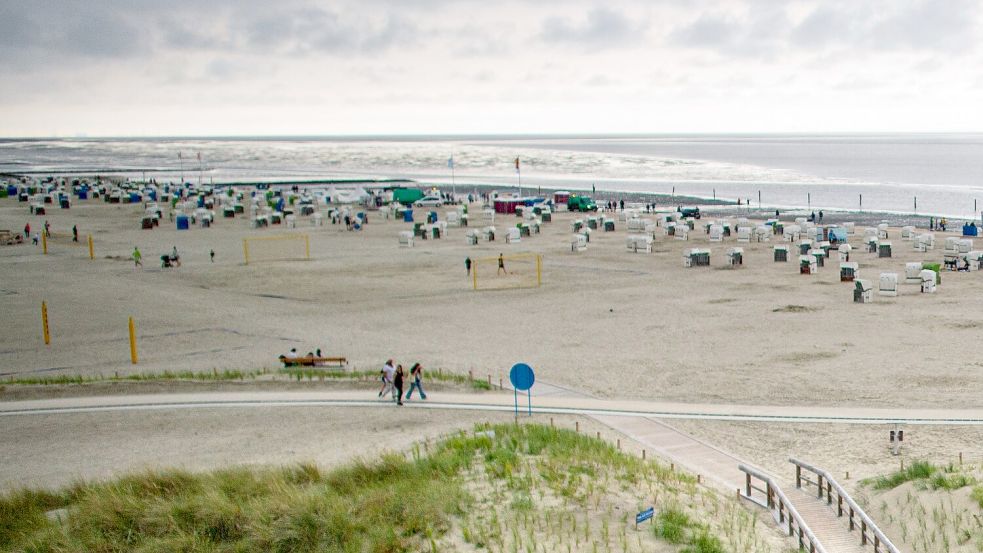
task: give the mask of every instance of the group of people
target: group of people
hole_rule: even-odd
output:
[[[394,366],[392,359],[388,359],[382,369],[381,374],[382,385],[377,397],[384,398],[388,395],[391,395],[394,402],[399,406],[403,406],[403,392],[405,381],[407,377],[401,364]],[[405,395],[405,399],[410,400],[414,389],[417,389],[421,398],[425,400],[427,396],[422,386],[423,374],[423,366],[419,363],[415,363],[411,368],[408,376],[411,380],[409,389]]]
[[[41,231],[35,231],[32,237],[31,230],[31,226],[29,222],[26,223],[24,229],[24,239],[32,239],[33,245],[38,245],[41,239],[41,232],[43,231],[45,238],[51,238],[50,223],[46,220]],[[78,230],[77,225],[73,225],[72,230],[72,241],[78,243]]]

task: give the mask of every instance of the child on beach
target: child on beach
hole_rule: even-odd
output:
[[[498,273],[496,274],[500,274],[504,271],[507,275],[508,274],[505,268],[503,255],[501,252],[498,258]]]
[[[136,267],[142,267],[142,255],[138,248],[134,246],[134,250],[132,256]]]

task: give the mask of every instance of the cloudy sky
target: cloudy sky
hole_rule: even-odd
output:
[[[983,131],[983,4],[975,0],[830,0],[824,1],[712,0],[499,1],[475,0],[234,0],[1,0],[0,5],[0,136],[242,135],[353,134],[892,131]]]

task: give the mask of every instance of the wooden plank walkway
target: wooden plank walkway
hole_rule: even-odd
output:
[[[867,553],[873,550],[872,546],[860,546],[861,537],[858,528],[850,532],[847,518],[837,516],[835,505],[828,505],[825,499],[820,500],[815,495],[804,490],[795,488],[794,484],[789,484],[787,488],[783,482],[782,488],[789,500],[812,530],[816,537],[829,553]]]

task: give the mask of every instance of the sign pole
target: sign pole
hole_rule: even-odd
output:
[[[515,410],[514,415],[515,413],[515,417],[517,420],[518,414],[517,392],[517,391],[513,386],[514,396],[514,405]]]

